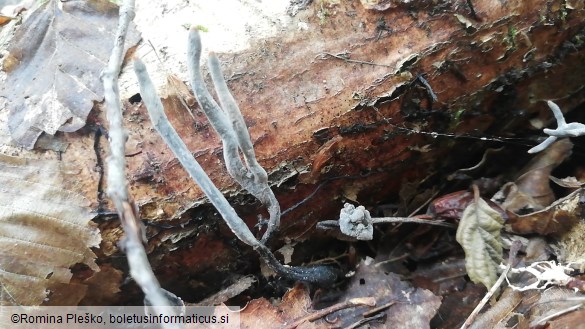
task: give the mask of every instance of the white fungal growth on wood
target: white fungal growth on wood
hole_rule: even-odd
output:
[[[359,240],[373,240],[373,222],[369,212],[364,206],[360,206],[356,207],[346,202],[343,209],[341,209],[339,223],[340,229],[343,234],[357,238]]]

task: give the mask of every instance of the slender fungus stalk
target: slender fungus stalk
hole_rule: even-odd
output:
[[[270,216],[266,231],[262,238],[262,244],[266,243],[279,226],[281,213],[279,204],[269,186],[267,173],[257,162],[249,133],[236,101],[231,94],[223,77],[219,61],[215,54],[211,53],[208,61],[210,72],[221,106],[216,103],[205,86],[200,70],[201,42],[199,32],[196,28],[192,28],[189,33],[188,50],[188,62],[191,84],[201,108],[206,115],[209,121],[219,135],[223,143],[225,163],[229,173],[241,186],[258,199],[267,207]],[[240,150],[244,158],[245,165],[240,158]]]
[[[332,284],[337,278],[337,273],[333,268],[326,266],[300,267],[293,267],[282,265],[262,242],[257,240],[245,223],[230,205],[224,196],[208,177],[170,123],[165,115],[163,106],[150,79],[145,66],[139,59],[135,59],[134,64],[135,72],[139,82],[142,98],[148,110],[152,123],[163,139],[192,178],[200,187],[223,218],[228,226],[240,240],[255,249],[267,264],[271,268],[280,275],[292,279],[322,285]],[[280,215],[280,209],[277,201],[269,187],[266,172],[257,162],[254,155],[253,148],[245,125],[233,98],[226,90],[225,81],[217,76],[213,78],[216,84],[220,84],[218,92],[223,106],[232,114],[226,114],[215,102],[205,87],[199,69],[199,65],[191,63],[192,83],[200,105],[205,111],[210,121],[222,139],[224,148],[224,156],[229,172],[240,184],[272,209],[271,214],[272,228],[266,231],[265,240],[271,231],[276,229]],[[192,29],[190,35],[189,42],[190,56],[196,49],[195,54],[198,60],[201,47],[197,31]],[[238,149],[242,151],[248,167],[244,165],[240,158]],[[197,44],[195,49],[192,44]]]

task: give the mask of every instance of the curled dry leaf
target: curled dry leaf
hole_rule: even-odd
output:
[[[100,270],[94,262],[95,256],[90,247],[97,247],[101,239],[98,229],[88,225],[94,215],[90,212],[89,201],[81,196],[62,187],[63,177],[71,173],[57,161],[46,161],[30,160],[0,155],[0,305],[40,305],[46,298],[48,293],[47,288],[69,283],[71,276],[69,267],[77,263],[83,263],[96,271]]]
[[[433,200],[430,204],[427,211],[427,215],[429,215],[436,219],[440,219],[448,221],[458,221],[462,217],[463,213],[470,203],[474,201],[473,193],[463,190],[444,195]],[[508,214],[497,204],[490,200],[485,200],[491,208],[498,212],[505,221],[508,217]]]
[[[45,3],[32,13],[16,33],[3,64],[3,70],[7,72],[6,82],[0,87],[0,97],[6,98],[6,108],[9,112],[7,127],[0,127],[0,130],[8,130],[12,141],[0,141],[4,143],[14,142],[31,150],[42,131],[52,135],[59,131],[74,131],[84,126],[87,116],[95,101],[100,101],[103,97],[103,88],[99,77],[107,61],[113,42],[118,19],[118,7],[107,0],[87,1],[70,1],[64,2],[52,0]],[[140,41],[140,35],[132,26],[126,39],[126,50]]]
[[[580,181],[575,177],[571,176],[560,179],[556,177],[552,176],[550,176],[550,180],[552,181],[556,184],[562,187],[574,189],[572,188],[579,188],[585,185],[585,183]]]
[[[463,248],[465,252],[466,268],[468,275],[473,282],[478,283],[480,282],[489,289],[494,284],[497,279],[497,267],[502,261],[502,248],[500,232],[503,226],[504,221],[500,214],[489,206],[487,202],[480,198],[477,188],[474,188],[475,196],[474,202],[470,203],[465,210],[462,215],[456,235],[456,239]]]
[[[549,179],[552,170],[567,159],[571,154],[572,147],[573,145],[569,139],[561,139],[553,144],[543,152],[535,156],[521,171],[521,173],[514,183],[505,184],[500,193],[503,197],[502,208],[517,214],[524,214],[529,212],[542,210],[551,204],[555,199],[554,194],[550,186]],[[494,199],[502,199],[502,197],[494,196]]]
[[[540,211],[520,216],[512,216],[506,225],[506,229],[511,232],[518,234],[523,234],[538,233],[544,235],[561,235],[572,229],[574,225],[579,222],[584,210],[582,200],[585,196],[585,190],[582,188],[575,191],[567,196],[556,201],[548,207]]]

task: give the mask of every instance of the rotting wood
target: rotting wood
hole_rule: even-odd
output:
[[[552,99],[563,109],[569,110],[585,99],[583,69],[585,26],[585,10],[581,1],[511,1],[473,0],[474,15],[462,2],[447,2],[445,7],[404,8],[381,12],[367,11],[357,2],[341,2],[321,21],[314,6],[296,15],[311,26],[310,30],[290,32],[272,40],[259,40],[252,51],[220,55],[230,88],[239,104],[250,131],[259,162],[267,171],[283,210],[280,238],[305,239],[313,233],[316,221],[335,218],[346,199],[369,205],[394,198],[403,182],[420,180],[445,165],[445,156],[481,147],[481,141],[472,145],[454,138],[441,138],[440,134],[541,134],[540,130],[526,129],[531,116],[552,119],[543,100]],[[152,129],[145,109],[138,105],[127,104],[125,123],[130,135],[127,159],[131,193],[139,204],[142,216],[147,221],[154,268],[168,286],[187,287],[189,276],[215,274],[217,283],[231,271],[247,271],[250,267],[237,262],[241,256],[227,241],[231,236],[184,171]],[[239,205],[236,209],[252,228],[257,223],[256,210],[249,197],[239,191],[222,164],[219,140],[194,105],[195,123],[171,94],[164,101],[170,120],[216,185],[229,196],[230,202]],[[91,114],[87,129],[64,137],[71,145],[62,155],[62,160],[78,164],[83,169],[73,188],[98,203],[92,128],[105,121],[100,107]],[[120,235],[115,223],[102,216],[100,223],[104,240],[99,256],[102,262],[110,262]],[[436,95],[438,101],[429,101],[427,88],[413,82],[421,73]],[[377,34],[379,20],[383,20],[392,32]],[[321,55],[326,53],[353,60],[348,61]],[[458,16],[467,17],[470,25],[462,24]],[[427,153],[419,150],[428,144]]]

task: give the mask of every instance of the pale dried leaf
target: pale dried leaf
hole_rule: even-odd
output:
[[[40,305],[47,296],[47,288],[55,282],[68,284],[71,277],[69,267],[77,263],[83,263],[96,271],[100,270],[94,262],[95,256],[90,248],[98,246],[101,239],[97,228],[88,225],[94,216],[90,211],[88,200],[77,194],[62,188],[63,177],[68,174],[67,169],[57,161],[47,161],[29,160],[0,155],[0,304]]]
[[[500,232],[503,226],[504,222],[500,214],[491,207],[482,198],[478,198],[473,202],[468,205],[463,213],[456,235],[456,239],[463,248],[465,252],[466,268],[468,275],[473,282],[484,284],[488,289],[494,284],[497,279],[497,267],[502,261],[502,248]]]
[[[3,70],[8,73],[5,83],[0,88],[0,96],[7,99],[6,107],[9,112],[8,129],[13,142],[31,149],[39,135],[43,132],[53,135],[58,131],[74,131],[84,126],[87,116],[95,101],[100,101],[103,97],[103,88],[99,77],[107,61],[113,42],[118,19],[118,7],[107,0],[89,1],[64,1],[50,0],[34,11],[17,31],[3,64]],[[130,28],[126,43],[126,49],[138,42],[140,37],[135,28]]]
[[[580,182],[576,177],[571,176],[560,179],[553,176],[549,176],[550,180],[554,182],[556,184],[562,187],[569,188],[578,188],[582,187],[585,183],[584,182]]]

